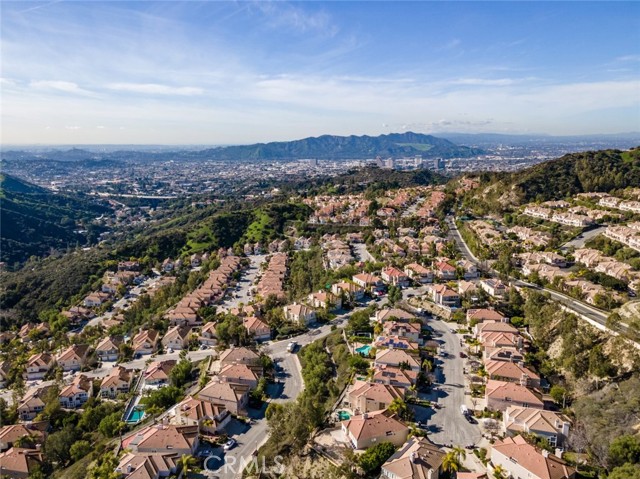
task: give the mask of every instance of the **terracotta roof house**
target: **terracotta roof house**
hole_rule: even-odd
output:
[[[408,365],[411,370],[416,372],[420,372],[420,364],[419,359],[407,353],[406,351],[394,349],[388,349],[384,350],[379,350],[376,352],[376,356],[374,364],[375,367],[384,366],[400,367],[403,364]]]
[[[210,402],[188,396],[175,407],[175,415],[172,422],[177,425],[193,425],[198,426],[200,433],[214,435],[220,433],[230,421],[232,416],[226,408],[222,405],[214,404]]]
[[[57,356],[56,360],[58,365],[65,371],[79,371],[86,363],[89,349],[89,345],[71,345]]]
[[[482,308],[480,309],[468,309],[466,317],[468,323],[475,322],[475,323],[482,322],[508,322],[509,318],[503,314],[498,311],[491,309]]]
[[[497,321],[485,321],[477,323],[474,327],[474,334],[477,336],[483,333],[488,332],[495,332],[510,333],[519,334],[517,328],[507,322]]]
[[[167,477],[177,472],[177,466],[180,455],[172,452],[162,453],[132,453],[128,452],[122,456],[118,465],[115,470],[117,473],[122,474],[123,479],[158,479],[163,477]]]
[[[63,408],[73,409],[82,407],[92,394],[93,387],[93,383],[91,379],[84,375],[77,375],[70,384],[61,389],[59,396],[60,404]]]
[[[170,349],[179,350],[187,348],[189,338],[191,331],[191,327],[187,326],[175,326],[169,329],[161,341],[165,349]]]
[[[397,367],[382,365],[375,367],[372,380],[375,383],[388,385],[404,389],[408,389],[417,382],[418,374],[417,372],[410,369],[402,369]]]
[[[496,466],[501,466],[508,477],[521,477],[529,479],[571,479],[575,477],[575,470],[560,459],[545,451],[541,451],[529,444],[519,435],[514,438],[507,438],[492,445],[490,452],[490,469],[495,469]]]
[[[382,410],[354,416],[348,420],[342,422],[342,430],[348,441],[352,444],[355,449],[365,449],[381,442],[390,442],[397,446],[401,446],[406,441],[409,432],[409,428],[397,418],[397,416],[386,410]]]
[[[101,381],[100,390],[101,397],[104,397],[114,399],[120,394],[129,392],[133,378],[132,371],[121,366],[117,366],[111,370],[109,374]]]
[[[259,377],[248,365],[239,363],[241,364],[232,364],[222,367],[218,375],[221,381],[224,382],[246,386],[252,389],[257,387]]]
[[[479,282],[480,288],[487,292],[487,293],[493,297],[501,297],[505,295],[507,289],[505,285],[501,281],[497,279],[484,279]]]
[[[7,451],[0,454],[0,476],[15,479],[28,478],[33,470],[42,464],[43,460],[43,453],[37,450],[21,448],[12,448]]]
[[[339,309],[342,307],[342,300],[340,296],[337,296],[330,292],[323,291],[319,291],[314,293],[310,293],[307,298],[309,304],[314,308],[327,308],[328,310]]]
[[[50,370],[54,363],[54,359],[52,355],[46,352],[32,355],[29,359],[27,363],[25,372],[23,374],[23,378],[27,380],[36,380],[44,378],[48,371]]]
[[[408,338],[397,336],[387,336],[381,335],[376,338],[373,344],[376,348],[383,348],[396,349],[417,351],[419,348],[419,344],[412,341]]]
[[[489,379],[486,385],[485,396],[487,407],[491,410],[496,410],[504,412],[509,406],[515,405],[527,408],[543,409],[544,403],[540,397],[533,391],[519,384]]]
[[[416,316],[404,310],[397,308],[384,308],[376,311],[375,316],[377,322],[383,322],[393,320],[407,322],[411,321],[412,319],[416,319]]]
[[[221,353],[219,359],[221,367],[222,368],[228,365],[235,364],[244,364],[254,366],[260,364],[260,356],[254,351],[245,347],[234,347],[227,349]]]
[[[374,275],[367,273],[360,273],[352,277],[352,281],[357,285],[363,288],[368,291],[379,289],[384,287],[383,281],[378,277]]]
[[[417,323],[409,323],[392,321],[388,321],[383,324],[383,333],[387,336],[397,336],[405,338],[422,346],[423,341],[420,336],[421,334],[421,324]]]
[[[155,361],[149,364],[145,371],[143,376],[145,385],[153,385],[155,386],[167,384],[169,382],[171,370],[177,364],[177,360],[164,360],[162,361]]]
[[[523,339],[521,335],[517,333],[494,331],[496,332],[488,331],[480,334],[480,341],[484,347],[497,348],[504,347],[522,349],[523,345]]]
[[[122,440],[122,448],[131,450],[134,453],[164,453],[168,452],[175,453],[179,455],[185,454],[189,455],[194,453],[198,447],[198,426],[181,426],[162,424],[156,424],[144,428]]]
[[[424,284],[433,282],[433,272],[429,269],[417,263],[412,263],[405,266],[404,271],[407,276],[417,282]]]
[[[216,322],[208,322],[202,326],[198,340],[201,345],[214,346],[217,344]]]
[[[396,286],[405,287],[409,285],[409,277],[401,270],[397,268],[393,267],[387,267],[382,269],[381,274],[382,279],[388,283]]]
[[[302,304],[294,303],[295,304],[288,305],[284,307],[284,315],[286,320],[296,322],[302,325],[308,325],[315,321],[316,317],[316,312],[311,308],[307,306]]]
[[[444,280],[452,280],[456,279],[457,271],[456,267],[452,266],[452,265],[445,261],[440,261],[435,263],[434,267],[436,271],[437,277]]]
[[[506,430],[509,435],[516,435],[520,433],[534,434],[548,440],[552,447],[562,447],[569,435],[570,423],[569,419],[562,414],[550,411],[526,408],[515,406],[510,406],[506,410],[503,416],[503,424]]]
[[[472,293],[478,290],[477,289],[476,283],[463,280],[458,281],[458,287],[457,291],[460,295],[464,295],[468,293]]]
[[[425,437],[412,437],[382,465],[381,476],[382,479],[439,479],[442,469],[442,464],[446,453],[435,445]]]
[[[524,361],[524,356],[517,348],[511,347],[501,347],[495,348],[489,347],[485,347],[483,354],[483,358],[486,362],[487,360],[496,361],[503,361],[520,362]]]
[[[23,437],[30,436],[34,437],[35,441],[40,444],[43,444],[46,437],[46,430],[49,426],[49,422],[40,422],[38,423],[8,425],[0,428],[0,451],[5,451],[11,448],[18,439]]]
[[[507,361],[499,361],[487,360],[484,364],[488,379],[493,379],[515,383],[519,384],[526,387],[535,388],[540,388],[540,376],[535,372],[519,363]]]
[[[52,386],[41,386],[33,388],[26,392],[22,399],[19,403],[17,408],[19,419],[23,421],[32,421],[44,408],[45,404],[43,398],[51,387]]]
[[[156,351],[159,340],[159,335],[158,331],[154,330],[142,330],[134,337],[132,341],[132,345],[133,349],[136,354],[146,355],[154,353]]]
[[[197,398],[215,404],[222,405],[231,413],[236,415],[245,411],[248,403],[250,389],[246,386],[241,386],[222,381],[218,378],[215,378],[210,382],[197,394]]]
[[[271,339],[271,328],[264,322],[255,316],[251,316],[243,319],[243,325],[249,334],[257,341],[265,341]]]
[[[388,408],[392,401],[397,398],[404,399],[404,391],[394,386],[377,383],[357,381],[347,396],[352,409],[357,414],[372,412]]]
[[[341,296],[343,294],[352,299],[357,301],[362,299],[364,295],[364,290],[362,287],[351,282],[340,282],[332,285],[331,288],[332,293],[337,296]]]
[[[97,345],[95,350],[98,358],[102,361],[116,361],[118,357],[120,345],[123,343],[123,338],[114,336],[107,336]]]

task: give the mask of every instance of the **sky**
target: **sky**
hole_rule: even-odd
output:
[[[345,2],[174,2],[72,1],[32,2],[0,2],[0,70],[1,144],[238,144],[295,139],[325,134],[356,135],[411,131],[426,133],[455,132],[544,133],[558,135],[640,131],[640,2]]]

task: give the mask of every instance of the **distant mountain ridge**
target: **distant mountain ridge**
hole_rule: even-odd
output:
[[[244,159],[255,160],[294,159],[362,159],[380,157],[409,157],[419,155],[425,158],[435,158],[470,157],[485,153],[481,149],[459,146],[447,140],[429,135],[410,132],[375,136],[344,136],[326,135],[291,141],[263,143],[248,145],[220,147],[206,150],[198,153],[215,159],[238,160]]]
[[[137,159],[141,160],[188,159],[236,160],[285,160],[308,159],[336,160],[377,158],[377,156],[398,158],[420,155],[425,158],[467,158],[485,153],[482,149],[460,146],[448,140],[430,135],[408,132],[374,136],[346,136],[326,135],[291,141],[260,143],[248,145],[222,146],[197,150],[187,148],[170,151],[134,151],[122,150],[107,152],[98,152],[77,148],[39,152],[31,152],[20,150],[2,151],[2,158],[6,160],[21,160],[46,159],[58,161],[93,161]]]

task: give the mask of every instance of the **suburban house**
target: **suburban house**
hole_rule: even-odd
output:
[[[408,312],[401,309],[395,308],[382,308],[384,309],[377,310],[375,314],[375,320],[381,323],[392,320],[406,322],[416,319],[416,316]]]
[[[59,366],[65,371],[79,371],[86,364],[89,349],[89,345],[71,345],[57,356],[56,361]]]
[[[393,367],[408,366],[408,369],[416,372],[420,372],[420,364],[419,359],[411,355],[404,351],[395,349],[385,349],[376,351],[376,357],[374,363],[374,367],[387,366]]]
[[[155,361],[150,363],[143,374],[144,382],[145,386],[151,385],[154,386],[160,386],[168,383],[170,379],[170,374],[173,367],[177,364],[177,360],[164,360],[162,361]]]
[[[542,451],[529,444],[520,435],[513,438],[509,437],[495,443],[491,446],[489,470],[493,470],[500,465],[507,477],[534,479],[573,479],[575,475],[575,470],[560,459],[546,451]]]
[[[19,404],[17,409],[19,418],[22,421],[32,421],[44,408],[45,404],[43,399],[52,386],[40,386],[32,388],[26,392]]]
[[[77,375],[70,384],[61,389],[59,395],[60,405],[64,408],[73,409],[82,407],[92,394],[93,387],[93,383],[91,379],[84,375]]]
[[[470,279],[474,279],[479,277],[479,273],[476,265],[470,261],[466,260],[461,260],[456,263],[458,267],[462,269],[464,279],[468,280]]]
[[[222,352],[219,359],[221,367],[222,368],[228,365],[235,364],[245,364],[251,366],[260,366],[260,356],[254,351],[245,347],[232,347]]]
[[[521,433],[534,434],[540,437],[547,439],[552,447],[562,447],[569,436],[570,422],[568,418],[562,414],[551,411],[533,409],[516,406],[510,406],[506,410],[503,416],[503,424],[506,431],[509,435],[513,436]]]
[[[394,386],[377,383],[366,382],[360,381],[356,381],[348,395],[348,399],[349,403],[356,414],[360,414],[387,409],[393,400],[397,398],[404,399],[404,391]]]
[[[202,326],[198,340],[201,345],[205,345],[210,347],[215,346],[217,342],[216,323],[212,322],[208,322]]]
[[[437,277],[443,280],[455,280],[457,275],[457,269],[446,261],[440,261],[436,262],[434,266],[436,271]]]
[[[435,303],[448,308],[455,308],[459,307],[460,303],[460,295],[455,291],[443,284],[438,284],[429,286],[429,290],[431,294],[431,298]]]
[[[46,431],[50,424],[46,421],[41,422],[25,424],[7,425],[1,428],[0,429],[0,451],[5,451],[13,447],[15,442],[20,438],[28,436],[32,436],[38,444],[43,444],[46,437]]]
[[[31,476],[32,472],[39,468],[44,461],[43,453],[39,450],[12,447],[12,448],[0,454],[0,469],[3,477],[7,477],[13,479],[26,479]]]
[[[418,372],[410,369],[405,369],[392,366],[381,365],[375,367],[372,379],[372,382],[379,384],[394,386],[398,388],[407,389],[416,384],[418,377]]]
[[[491,410],[504,412],[509,407],[514,405],[526,408],[544,409],[544,401],[533,391],[516,383],[494,380],[489,379],[486,384],[485,397],[487,407]]]
[[[524,361],[524,357],[523,353],[516,348],[510,347],[499,347],[497,348],[485,347],[483,353],[483,360],[485,361],[489,360],[494,361],[503,361],[522,362]]]
[[[382,279],[388,283],[396,286],[403,287],[407,287],[409,284],[409,277],[401,270],[397,268],[393,267],[387,267],[382,269],[381,274]]]
[[[144,355],[148,355],[153,353],[156,351],[159,340],[159,335],[158,331],[154,330],[142,330],[133,338],[132,342],[132,346],[134,353]]]
[[[481,289],[488,293],[491,297],[501,297],[505,295],[507,289],[505,285],[501,281],[497,279],[485,279],[481,280],[479,284]]]
[[[393,321],[388,321],[383,324],[383,334],[386,336],[397,336],[405,338],[422,346],[422,340],[420,336],[421,332],[421,325],[418,323],[408,323]]]
[[[329,292],[321,291],[317,291],[319,292],[308,294],[308,303],[314,308],[326,308],[329,310],[336,309],[340,309],[342,306],[342,300],[340,296],[336,296]]]
[[[479,322],[508,322],[509,318],[503,314],[493,309],[481,308],[483,309],[468,309],[466,316],[467,322],[472,326]]]
[[[184,454],[191,455],[197,450],[199,442],[197,426],[179,426],[167,424],[156,424],[145,427],[122,440],[122,449],[128,449],[134,453],[161,453],[170,452],[180,455]]]
[[[123,341],[122,337],[107,336],[97,345],[95,350],[97,356],[100,361],[116,361],[118,358],[119,348]]]
[[[257,341],[268,341],[271,337],[271,328],[264,322],[255,316],[250,316],[243,319],[243,324],[249,335],[253,337]]]
[[[96,307],[100,306],[111,298],[111,294],[100,291],[91,293],[84,298],[83,303],[84,306],[89,308]]]
[[[170,476],[178,471],[178,465],[179,455],[171,452],[163,453],[132,453],[128,452],[122,456],[118,465],[114,471],[122,475],[123,479],[158,479]]]
[[[442,464],[446,453],[436,446],[430,440],[425,437],[412,437],[382,465],[381,476],[382,479],[439,479],[442,469]]]
[[[293,303],[295,304],[288,305],[284,307],[284,315],[286,320],[298,323],[305,326],[310,324],[315,321],[316,317],[316,312],[310,307],[303,304]]]
[[[179,350],[186,349],[188,345],[189,337],[192,329],[188,326],[175,326],[170,329],[166,333],[161,341],[164,348],[168,350],[169,349]]]
[[[48,353],[39,353],[31,356],[27,363],[25,372],[23,374],[23,378],[27,380],[36,380],[43,379],[54,363],[54,359],[52,355]]]
[[[359,286],[370,292],[383,289],[384,285],[383,281],[378,277],[369,273],[360,273],[352,277],[352,281]]]
[[[218,434],[223,431],[225,427],[230,421],[232,417],[228,410],[222,405],[218,405],[210,402],[188,396],[175,407],[175,415],[172,422],[177,425],[198,426],[200,433],[213,435]]]
[[[215,404],[221,405],[232,414],[237,415],[245,411],[248,403],[250,389],[246,386],[242,387],[238,385],[220,381],[219,378],[215,378],[210,382],[197,394],[197,398]]]
[[[497,361],[487,360],[484,365],[488,378],[498,380],[516,383],[529,388],[540,388],[540,376],[530,369],[526,367],[521,363],[506,361]]]
[[[340,282],[332,285],[331,290],[333,294],[340,297],[344,296],[356,301],[361,300],[364,296],[364,288],[354,283],[348,282]]]
[[[376,348],[388,348],[392,349],[413,350],[419,350],[419,344],[405,337],[393,336],[378,336],[375,340],[373,344]]]
[[[224,382],[250,387],[251,390],[257,387],[259,376],[250,368],[245,364],[239,363],[237,364],[232,364],[222,367],[218,375],[221,381]]]
[[[124,394],[129,392],[133,378],[132,371],[121,366],[117,366],[111,370],[109,374],[101,381],[100,390],[101,397],[104,397],[114,399],[120,394]]]
[[[374,412],[366,413],[352,417],[348,420],[342,422],[342,430],[348,441],[352,444],[355,449],[365,449],[381,442],[390,442],[398,447],[405,443],[410,429],[398,419],[396,415],[386,410],[381,410]]]
[[[429,269],[417,263],[412,263],[404,267],[404,272],[409,278],[422,284],[429,283],[433,282],[433,272]]]

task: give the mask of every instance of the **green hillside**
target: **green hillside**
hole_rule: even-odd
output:
[[[89,239],[87,234],[81,234],[74,232],[85,227],[89,221],[109,211],[107,207],[96,204],[89,199],[65,194],[56,194],[8,175],[0,175],[0,225],[1,231],[0,260],[10,265],[23,262],[33,255],[40,256],[48,254],[51,248],[61,249],[78,244],[86,244]]]

